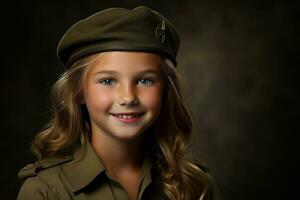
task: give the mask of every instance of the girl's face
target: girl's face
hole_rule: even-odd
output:
[[[102,134],[123,140],[130,140],[138,138],[146,129],[150,127],[157,118],[160,112],[162,101],[163,87],[164,83],[160,57],[156,54],[140,52],[122,52],[115,51],[113,52],[107,52],[99,54],[99,57],[94,65],[88,70],[83,87],[83,98],[88,110],[91,121],[92,134]]]

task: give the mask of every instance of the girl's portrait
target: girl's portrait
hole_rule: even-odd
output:
[[[3,19],[3,72],[1,88],[3,92],[2,105],[2,174],[1,199],[34,200],[218,200],[289,199],[290,173],[286,173],[291,154],[289,150],[291,139],[288,133],[295,133],[297,90],[295,62],[295,6],[285,2],[237,1],[224,2],[216,1],[103,1],[88,0],[84,1],[46,2],[9,2],[4,9],[12,12]]]
[[[47,127],[34,138],[32,148],[40,160],[23,168],[19,173],[19,177],[25,181],[18,195],[18,200],[35,199],[96,199],[127,200],[165,199],[176,200],[207,199],[216,200],[221,198],[213,179],[206,168],[189,157],[187,143],[192,130],[192,119],[183,98],[176,69],[177,64],[176,57],[180,42],[180,38],[173,24],[166,18],[156,11],[144,6],[140,6],[133,9],[117,8],[111,8],[103,10],[74,24],[66,33],[58,44],[57,53],[58,57],[66,69],[54,85],[51,94],[53,116]]]

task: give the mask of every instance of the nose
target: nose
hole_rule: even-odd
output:
[[[119,105],[126,106],[124,105],[128,106],[137,105],[139,102],[137,97],[136,90],[132,85],[128,84],[121,86],[119,95],[120,93],[118,101]]]

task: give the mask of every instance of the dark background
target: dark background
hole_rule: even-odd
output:
[[[291,199],[291,191],[299,187],[297,168],[297,125],[299,118],[299,107],[298,102],[299,90],[296,80],[299,72],[296,27],[298,7],[287,1],[214,1],[210,0],[196,1],[187,0],[181,1],[136,1],[132,0],[122,1],[93,0],[37,1],[30,0],[26,1],[12,1],[1,6],[1,99],[1,171],[0,199],[15,199],[20,184],[17,178],[17,173],[26,163],[34,161],[29,149],[32,138],[49,120],[49,90],[63,69],[56,57],[56,45],[63,34],[73,23],[102,9],[117,6],[131,8],[140,5],[149,6],[167,16],[176,26],[181,36],[181,46],[178,57],[179,70],[183,76],[183,81],[186,97],[192,108],[197,124],[190,144],[195,157],[204,161],[210,169],[223,194],[224,199],[233,200],[274,199]]]

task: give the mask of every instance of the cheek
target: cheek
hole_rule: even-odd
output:
[[[159,88],[155,88],[151,89],[148,90],[143,93],[143,98],[142,103],[150,110],[154,111],[159,112],[161,106],[162,100],[162,90],[160,86]]]
[[[103,91],[103,89],[93,86],[95,87],[87,87],[84,94],[85,102],[89,110],[89,112],[92,111],[108,111],[113,101],[113,95],[108,91]]]

